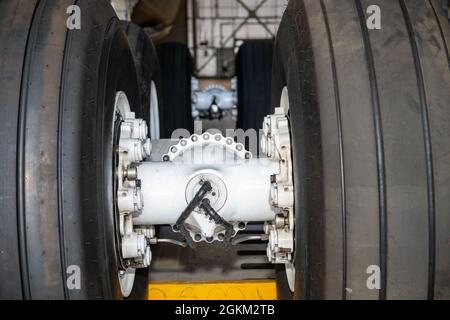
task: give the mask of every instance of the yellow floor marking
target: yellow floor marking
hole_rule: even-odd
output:
[[[200,282],[153,282],[149,283],[149,291],[148,300],[277,300],[277,293],[275,280],[246,280],[244,281],[222,281]]]

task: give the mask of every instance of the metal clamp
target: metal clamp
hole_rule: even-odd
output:
[[[199,190],[183,212],[178,219],[176,223],[177,228],[184,237],[189,247],[195,249],[196,247],[189,233],[184,224],[184,223],[189,216],[201,203],[204,198],[212,189],[211,182],[205,181]]]
[[[233,225],[223,219],[214,209],[211,205],[209,199],[203,199],[199,207],[201,209],[205,212],[205,214],[211,218],[217,225],[221,225],[225,227],[225,235],[224,242],[225,244],[229,244],[233,235],[234,235],[234,229]]]

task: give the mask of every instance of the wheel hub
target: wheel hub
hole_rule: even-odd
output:
[[[287,88],[285,87],[282,93],[280,107],[275,109],[275,114],[265,117],[263,127],[263,137],[261,140],[261,150],[269,157],[279,162],[279,170],[276,174],[272,176],[270,197],[270,201],[274,209],[277,213],[275,220],[266,223],[264,228],[265,233],[269,235],[269,244],[267,248],[267,255],[270,262],[280,264],[285,264],[290,291],[294,291],[295,274],[294,259],[294,192],[293,175],[292,150],[289,122],[289,100]]]

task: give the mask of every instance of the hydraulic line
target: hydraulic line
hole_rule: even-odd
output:
[[[183,247],[187,247],[187,243],[185,242],[172,239],[157,239],[156,243],[168,243]]]
[[[232,240],[231,244],[234,245],[236,245],[244,242],[257,240],[264,241],[268,241],[269,239],[269,235],[265,234],[260,234],[262,235],[251,235],[238,237]]]

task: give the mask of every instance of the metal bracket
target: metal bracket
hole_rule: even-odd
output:
[[[199,190],[183,212],[178,219],[176,223],[176,226],[180,232],[184,237],[188,246],[193,249],[197,248],[195,244],[184,224],[184,223],[189,216],[201,203],[204,198],[212,189],[211,182],[205,181]]]
[[[199,208],[203,210],[207,216],[211,217],[211,218],[217,225],[221,225],[225,227],[225,234],[224,243],[228,245],[231,241],[231,239],[234,234],[234,229],[233,225],[223,219],[214,209],[211,205],[209,199],[203,199],[199,207]]]

